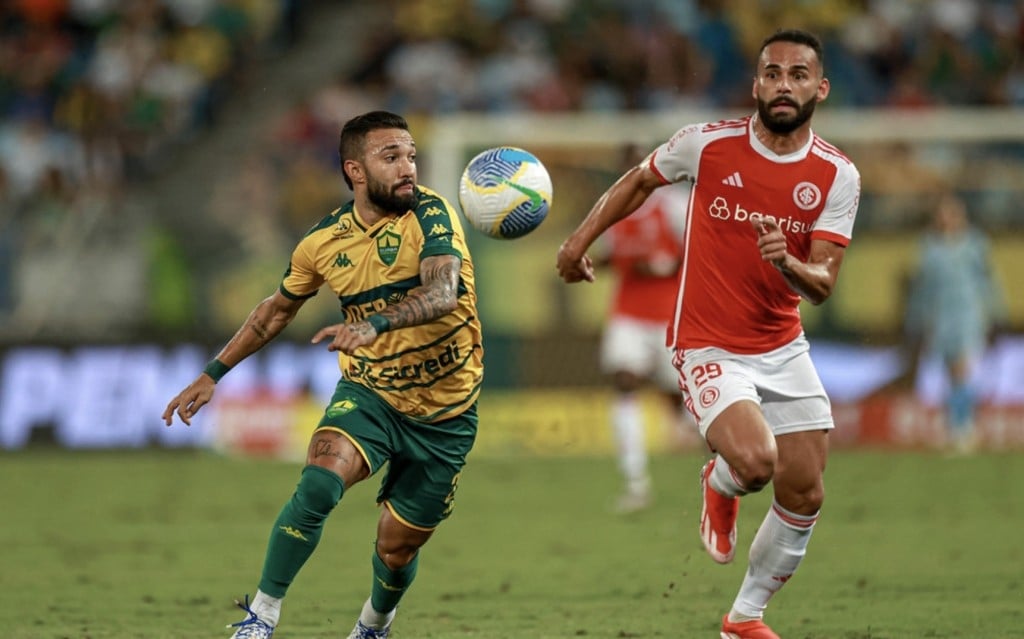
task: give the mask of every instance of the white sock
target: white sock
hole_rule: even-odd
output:
[[[721,455],[717,455],[714,466],[709,477],[708,481],[712,489],[724,497],[736,497],[745,495],[749,492],[739,481],[737,477],[727,462]]]
[[[630,492],[645,493],[649,487],[648,464],[642,411],[635,395],[630,393],[617,395],[613,405],[612,422],[618,450],[620,468]]]
[[[256,614],[259,619],[272,626],[276,627],[279,621],[282,599],[269,596],[258,589],[250,605],[250,609]]]
[[[796,514],[786,510],[773,501],[772,505],[750,547],[748,569],[729,616],[730,621],[737,622],[762,618],[769,599],[783,586],[796,571],[805,554],[818,514],[808,516]]]
[[[375,610],[372,606],[372,599],[368,598],[365,602],[359,617],[359,621],[364,625],[375,630],[380,630],[387,626],[392,621],[396,614],[397,608],[387,613],[381,613]]]

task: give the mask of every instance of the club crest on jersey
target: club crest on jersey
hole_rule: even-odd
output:
[[[811,210],[817,207],[821,200],[821,190],[813,183],[804,181],[799,183],[794,187],[793,194],[793,200],[797,207],[803,210]]]
[[[337,417],[345,414],[357,408],[357,404],[354,400],[348,399],[344,399],[331,405],[326,412],[329,417]]]
[[[386,230],[377,237],[377,251],[380,258],[387,266],[393,265],[397,258],[401,242],[401,236],[390,230]]]
[[[701,391],[699,397],[702,407],[707,408],[714,404],[718,399],[720,395],[718,388],[714,387],[707,387]]]

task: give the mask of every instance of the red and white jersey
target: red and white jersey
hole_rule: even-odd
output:
[[[786,237],[789,253],[806,262],[812,240],[827,240],[846,247],[851,237],[859,201],[860,177],[855,165],[837,149],[813,133],[807,145],[792,154],[779,156],[755,138],[752,115],[741,119],[686,126],[654,151],[649,159],[650,167],[667,183],[692,181],[684,239],[684,263],[668,345],[679,348],[717,347],[740,354],[766,353],[793,340],[802,332],[798,297],[775,267],[762,260],[757,245],[757,234],[749,220],[761,216],[775,219]]]
[[[686,190],[676,186],[668,186],[656,190],[636,211],[610,228],[604,237],[607,243],[610,263],[616,274],[616,288],[611,301],[611,315],[625,316],[646,321],[670,322],[673,316],[675,295],[678,290],[682,259],[682,242],[687,204]],[[658,274],[637,272],[637,263],[644,264]],[[659,272],[658,264],[665,265]]]

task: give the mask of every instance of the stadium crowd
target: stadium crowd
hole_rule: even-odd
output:
[[[178,147],[213,127],[228,95],[245,84],[246,72],[273,54],[285,51],[297,38],[301,7],[298,0],[13,0],[0,5],[0,265],[0,318],[16,306],[15,263],[38,247],[71,252],[98,234],[116,243],[117,233],[139,221],[120,214],[123,187],[158,175]]]
[[[355,61],[317,91],[296,97],[293,107],[266,127],[267,139],[253,141],[262,154],[223,178],[226,194],[254,187],[278,230],[263,235],[274,246],[289,244],[272,238],[284,231],[290,241],[316,213],[336,203],[339,189],[335,140],[341,123],[352,113],[382,107],[416,119],[454,112],[550,112],[656,110],[689,107],[748,107],[749,63],[767,23],[807,28],[824,36],[832,106],[887,106],[918,109],[939,106],[1024,105],[1024,4],[1015,0],[819,0],[815,2],[727,0],[386,0],[360,9],[367,22],[362,42],[338,43],[352,49]],[[14,0],[0,4],[0,264],[16,264],[33,245],[72,244],[113,218],[121,226],[127,216],[117,214],[124,185],[143,183],[163,171],[177,146],[201,142],[234,92],[245,91],[245,76],[272,55],[285,53],[297,41],[302,12],[316,3],[297,0]],[[0,320],[17,305],[13,267],[0,270]],[[211,219],[234,198],[214,196]]]
[[[819,32],[827,44],[826,58],[833,86],[832,103],[849,106],[1024,105],[1024,72],[1018,63],[1024,40],[1024,6],[1012,0],[818,0],[814,2],[751,2],[747,0],[644,0],[631,2],[603,0],[391,0],[390,19],[377,26],[364,46],[365,62],[347,79],[350,91],[368,92],[387,107],[412,114],[460,111],[569,111],[677,108],[683,106],[749,106],[749,95],[743,88],[751,72],[747,61],[759,45],[764,25],[793,25]]]

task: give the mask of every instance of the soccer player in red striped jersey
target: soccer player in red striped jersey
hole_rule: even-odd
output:
[[[831,296],[853,228],[861,191],[859,173],[847,156],[812,132],[811,121],[816,105],[829,95],[821,43],[812,33],[783,29],[764,39],[751,86],[757,112],[741,119],[685,126],[653,151],[644,162],[620,176],[558,250],[557,269],[565,282],[594,281],[593,264],[586,251],[603,232],[638,208],[659,187],[684,180],[692,183],[683,243],[684,262],[669,339],[686,401],[713,456],[700,472],[703,508],[699,528],[704,546],[715,561],[726,564],[734,558],[739,497],[773,484],[774,500],[750,547],[748,569],[730,611],[722,618],[722,639],[778,639],[762,619],[770,597],[790,579],[803,559],[824,498],[823,476],[833,421],[829,400],[812,363],[798,310],[801,299],[819,305]]]

